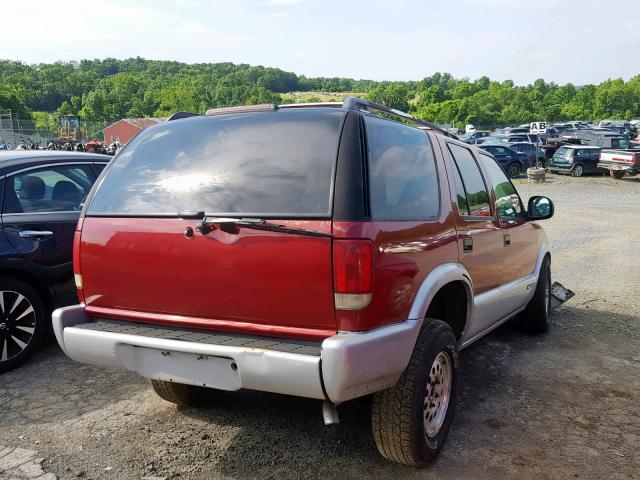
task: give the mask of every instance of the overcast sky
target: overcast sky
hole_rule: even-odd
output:
[[[304,0],[83,0],[13,0],[2,2],[0,9],[0,57],[31,63],[93,58],[142,56],[151,59],[168,59],[186,62],[229,62],[277,67],[309,76],[337,76],[383,80],[417,80],[439,71],[473,79],[485,75],[498,80],[510,79],[519,84],[530,83],[540,77],[560,83],[598,83],[608,78],[629,78],[640,73],[640,2],[636,0],[530,0],[370,0],[366,1]]]

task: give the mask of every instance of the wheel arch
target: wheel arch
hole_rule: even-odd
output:
[[[440,266],[433,270],[425,279],[419,288],[410,311],[410,319],[437,318],[446,322],[451,326],[458,339],[469,324],[473,314],[473,287],[469,273],[463,265],[456,263],[448,263]],[[457,307],[453,311],[444,307],[453,300],[459,301],[463,295],[462,302],[456,303]]]

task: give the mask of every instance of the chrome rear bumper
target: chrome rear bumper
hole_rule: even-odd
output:
[[[198,331],[114,321],[91,321],[81,305],[56,309],[53,314],[53,328],[59,344],[67,356],[77,361],[101,366],[126,368],[148,378],[229,390],[249,389],[327,400],[338,403],[387,388],[395,384],[407,365],[422,322],[417,320],[411,320],[363,333],[341,333],[326,339],[315,347],[306,342],[295,343],[285,340],[258,338],[232,338],[218,332]],[[218,341],[222,336],[231,340]]]

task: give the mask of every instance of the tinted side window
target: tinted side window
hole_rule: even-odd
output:
[[[93,182],[93,176],[88,167],[62,166],[57,166],[33,170],[7,177],[4,198],[4,213],[60,212],[67,211],[79,211],[81,204],[88,194]]]
[[[471,153],[468,149],[454,144],[448,144],[449,149],[459,169],[466,192],[469,206],[469,214],[473,216],[491,216],[488,192],[478,166]]]
[[[488,174],[489,178],[494,190],[496,198],[496,207],[500,218],[507,219],[517,218],[521,216],[523,209],[520,199],[515,188],[506,176],[501,168],[494,159],[486,155],[479,155],[480,160]]]
[[[458,167],[454,162],[453,166],[455,187],[458,207],[460,215],[469,215],[469,206],[467,201],[466,194],[460,173]]]
[[[369,155],[369,179],[371,218],[377,220],[393,220],[428,219],[438,217],[440,200],[435,160],[429,137],[424,131],[398,123],[375,117],[365,117]]]
[[[94,163],[93,166],[94,171],[96,175],[96,177],[99,176],[106,166],[106,164],[96,163]]]

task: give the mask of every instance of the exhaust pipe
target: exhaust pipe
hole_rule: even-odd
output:
[[[322,408],[323,417],[325,425],[339,424],[340,422],[337,410],[337,405],[329,401],[325,400],[323,403]]]

